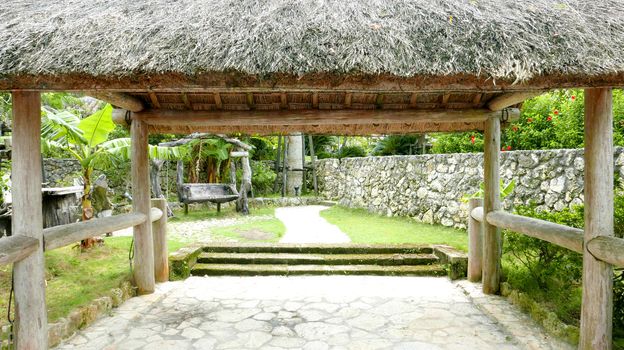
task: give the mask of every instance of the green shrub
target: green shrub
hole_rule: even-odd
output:
[[[350,157],[364,157],[366,156],[366,152],[362,147],[358,146],[344,146],[337,152],[336,156],[340,159]]]
[[[276,176],[276,173],[270,167],[266,162],[255,161],[251,161],[250,163],[252,170],[252,184],[254,191],[255,195],[263,195],[271,193]]]

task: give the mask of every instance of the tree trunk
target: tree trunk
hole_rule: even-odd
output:
[[[287,193],[291,196],[296,196],[301,194],[302,186],[303,164],[302,153],[303,155],[302,146],[302,133],[295,133],[288,136],[287,162],[288,166]]]
[[[168,204],[166,197],[163,195],[162,190],[161,182],[160,173],[165,162],[165,160],[155,159],[151,161],[150,178],[152,188],[153,198],[161,198],[165,199],[167,214],[168,217],[172,217],[173,213],[171,209]]]
[[[94,212],[92,205],[91,196],[91,181],[92,169],[88,168],[83,170],[83,185],[82,208],[82,221],[87,221],[93,218]],[[95,238],[89,238],[81,241],[80,245],[81,249],[89,249],[95,244],[96,240]]]

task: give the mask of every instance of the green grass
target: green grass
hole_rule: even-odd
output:
[[[242,215],[235,211],[234,207],[227,208],[222,208],[221,212],[217,212],[215,208],[210,208],[190,209],[188,214],[184,214],[183,210],[178,210],[174,211],[174,217],[168,219],[168,222],[173,223],[177,223],[198,221],[215,219],[226,218],[239,217]],[[273,215],[275,209],[272,207],[250,208],[250,216]]]
[[[48,320],[52,322],[69,314],[72,310],[85,305],[94,299],[104,295],[113,288],[117,287],[131,276],[128,257],[128,252],[130,247],[131,237],[107,237],[104,244],[83,252],[73,246],[69,246],[46,252],[46,278],[47,284],[46,295],[48,310]],[[11,265],[0,268],[0,310],[6,314],[11,278]],[[168,246],[170,252],[178,249],[184,244],[170,239]],[[0,326],[8,323],[4,317],[0,321]]]
[[[329,209],[320,212],[321,216],[331,223],[337,226],[350,237],[353,243],[375,243],[388,244],[405,243],[428,244],[446,244],[467,252],[467,232],[436,225],[430,225],[417,222],[410,218],[398,217],[386,217],[370,213],[363,209],[351,209],[338,206],[334,206]]]
[[[267,242],[276,243],[284,234],[286,229],[282,222],[276,218],[263,220],[242,224],[216,228],[212,232],[215,240],[226,239],[234,239],[240,242]],[[254,235],[266,235],[266,238],[253,238]]]

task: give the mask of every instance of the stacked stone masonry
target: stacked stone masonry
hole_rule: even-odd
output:
[[[407,216],[426,223],[433,223],[458,228],[466,228],[467,204],[460,200],[463,195],[476,193],[483,180],[483,154],[479,153],[445,154],[333,159],[319,160],[317,171],[322,196],[347,207],[365,208],[372,212],[390,216]],[[506,210],[511,210],[516,205],[524,205],[534,202],[540,210],[558,210],[583,203],[583,176],[584,162],[582,149],[564,149],[560,150],[502,152],[500,175],[506,184],[513,180],[517,184],[512,194],[504,199],[503,205]],[[624,148],[616,147],[614,157],[616,173],[624,179]]]

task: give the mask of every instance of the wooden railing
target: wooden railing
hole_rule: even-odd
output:
[[[584,250],[583,230],[538,219],[512,214],[500,210],[491,212],[484,218],[488,223],[502,229],[506,229],[532,237],[540,239],[582,254]],[[624,239],[611,236],[600,236],[590,240],[587,244],[588,251],[597,259],[617,267],[624,267]],[[469,255],[469,271],[473,270],[475,275],[480,273],[482,261],[480,257],[481,252]],[[470,216],[469,220],[480,222],[484,221],[483,207],[475,207],[471,205],[469,209]],[[482,229],[469,222],[469,241],[473,242],[482,240]],[[470,245],[470,249],[479,249],[479,245]]]
[[[73,244],[82,240],[102,235],[107,233],[132,227],[143,223],[147,220],[146,215],[138,213],[129,213],[103,218],[97,218],[92,220],[47,228],[43,230],[44,242],[43,250],[52,250]],[[39,248],[39,241],[34,238],[23,236],[11,236],[0,239],[0,265],[4,265],[16,262],[21,260],[28,256]],[[150,218],[152,223],[158,223],[162,222],[166,225],[166,216],[161,208],[152,207],[150,213]],[[159,241],[164,241],[166,246],[165,230],[167,226],[160,224],[158,225],[153,225],[153,235],[159,237]],[[162,244],[158,248],[162,250]],[[158,205],[158,201],[153,203]],[[159,270],[163,270],[161,265]]]

